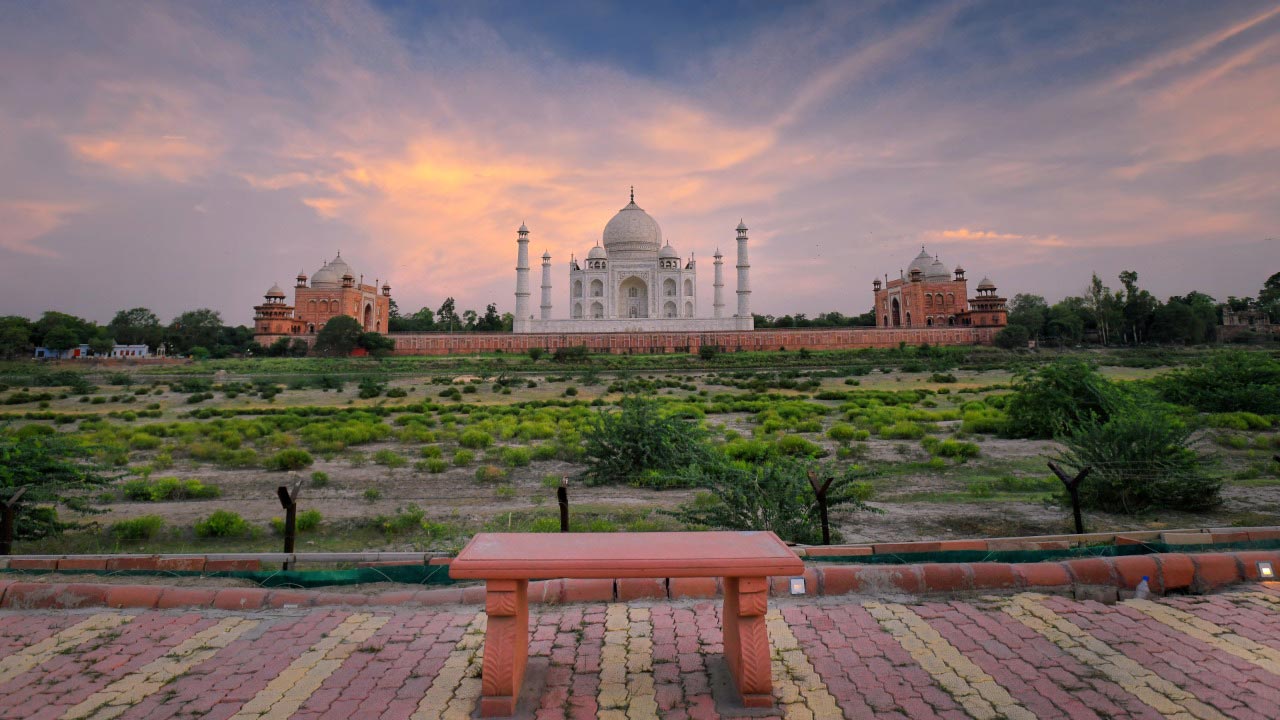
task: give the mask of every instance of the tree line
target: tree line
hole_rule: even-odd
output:
[[[489,302],[483,314],[468,309],[458,313],[454,297],[447,297],[438,310],[425,307],[410,315],[402,315],[394,298],[390,302],[388,328],[389,332],[511,332],[513,325],[514,317],[511,312],[498,314],[496,304]]]
[[[140,307],[118,311],[106,325],[65,313],[48,311],[35,321],[19,316],[0,316],[0,355],[6,358],[29,357],[37,346],[63,352],[85,344],[95,354],[109,354],[114,345],[146,345],[152,353],[162,350],[169,355],[190,355],[204,357],[226,357],[245,353],[254,345],[252,328],[226,325],[217,311],[205,308],[182,312],[165,325],[152,310]]]
[[[1237,311],[1252,310],[1267,314],[1273,322],[1280,321],[1280,272],[1270,275],[1256,297],[1229,297],[1225,303],[1197,290],[1162,301],[1138,285],[1138,272],[1126,270],[1117,275],[1122,287],[1113,290],[1095,273],[1082,293],[1049,305],[1043,296],[1032,294],[1016,294],[1009,305],[1008,327],[997,336],[997,344],[1007,347],[1025,347],[1028,340],[1060,345],[1074,345],[1089,342],[1105,345],[1174,344],[1197,344],[1213,341],[1225,310]]]

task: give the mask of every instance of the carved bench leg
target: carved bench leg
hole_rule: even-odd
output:
[[[480,702],[480,716],[486,718],[514,716],[526,666],[529,645],[528,624],[527,580],[491,580],[486,582],[486,603],[487,623],[482,670],[482,696]]]
[[[773,708],[770,649],[765,620],[768,584],[766,578],[754,577],[750,578],[725,578],[723,618],[724,632],[724,650],[730,671],[740,692],[745,707],[758,708]]]

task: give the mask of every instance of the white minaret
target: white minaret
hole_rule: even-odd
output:
[[[714,281],[713,286],[714,290],[713,303],[714,318],[719,318],[723,317],[724,302],[723,295],[723,257],[718,247],[717,248],[714,255]]]
[[[518,251],[516,297],[516,303],[513,322],[513,332],[531,332],[531,316],[529,304],[530,289],[528,247],[529,241],[529,232],[523,222],[518,231]]]
[[[547,320],[551,319],[552,304],[551,293],[552,295],[551,271],[551,256],[547,250],[542,257],[542,274],[540,316],[541,320]]]
[[[747,228],[741,219],[737,229],[737,312],[735,317],[739,318],[739,329],[753,329],[753,319],[750,308],[750,294],[748,248]]]

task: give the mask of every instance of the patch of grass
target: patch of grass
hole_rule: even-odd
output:
[[[109,532],[113,537],[123,540],[148,540],[159,534],[165,526],[165,520],[157,515],[145,515],[117,522],[111,525]]]

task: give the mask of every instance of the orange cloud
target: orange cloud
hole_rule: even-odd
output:
[[[1065,241],[1055,235],[1042,236],[1038,235],[1026,235],[1011,233],[1004,233],[986,230],[973,230],[963,227],[937,231],[926,231],[921,237],[931,242],[975,244],[983,243],[996,244],[1023,244],[1044,247],[1056,247],[1068,245]]]
[[[123,175],[139,177],[157,176],[168,180],[182,182],[203,171],[204,163],[217,154],[210,148],[193,142],[183,137],[171,136],[109,136],[74,136],[67,138],[72,150],[81,158],[108,168]]]
[[[31,201],[0,201],[0,247],[15,253],[48,258],[59,258],[58,253],[34,243],[40,238],[63,224],[68,216],[83,209],[79,206],[69,204]]]

